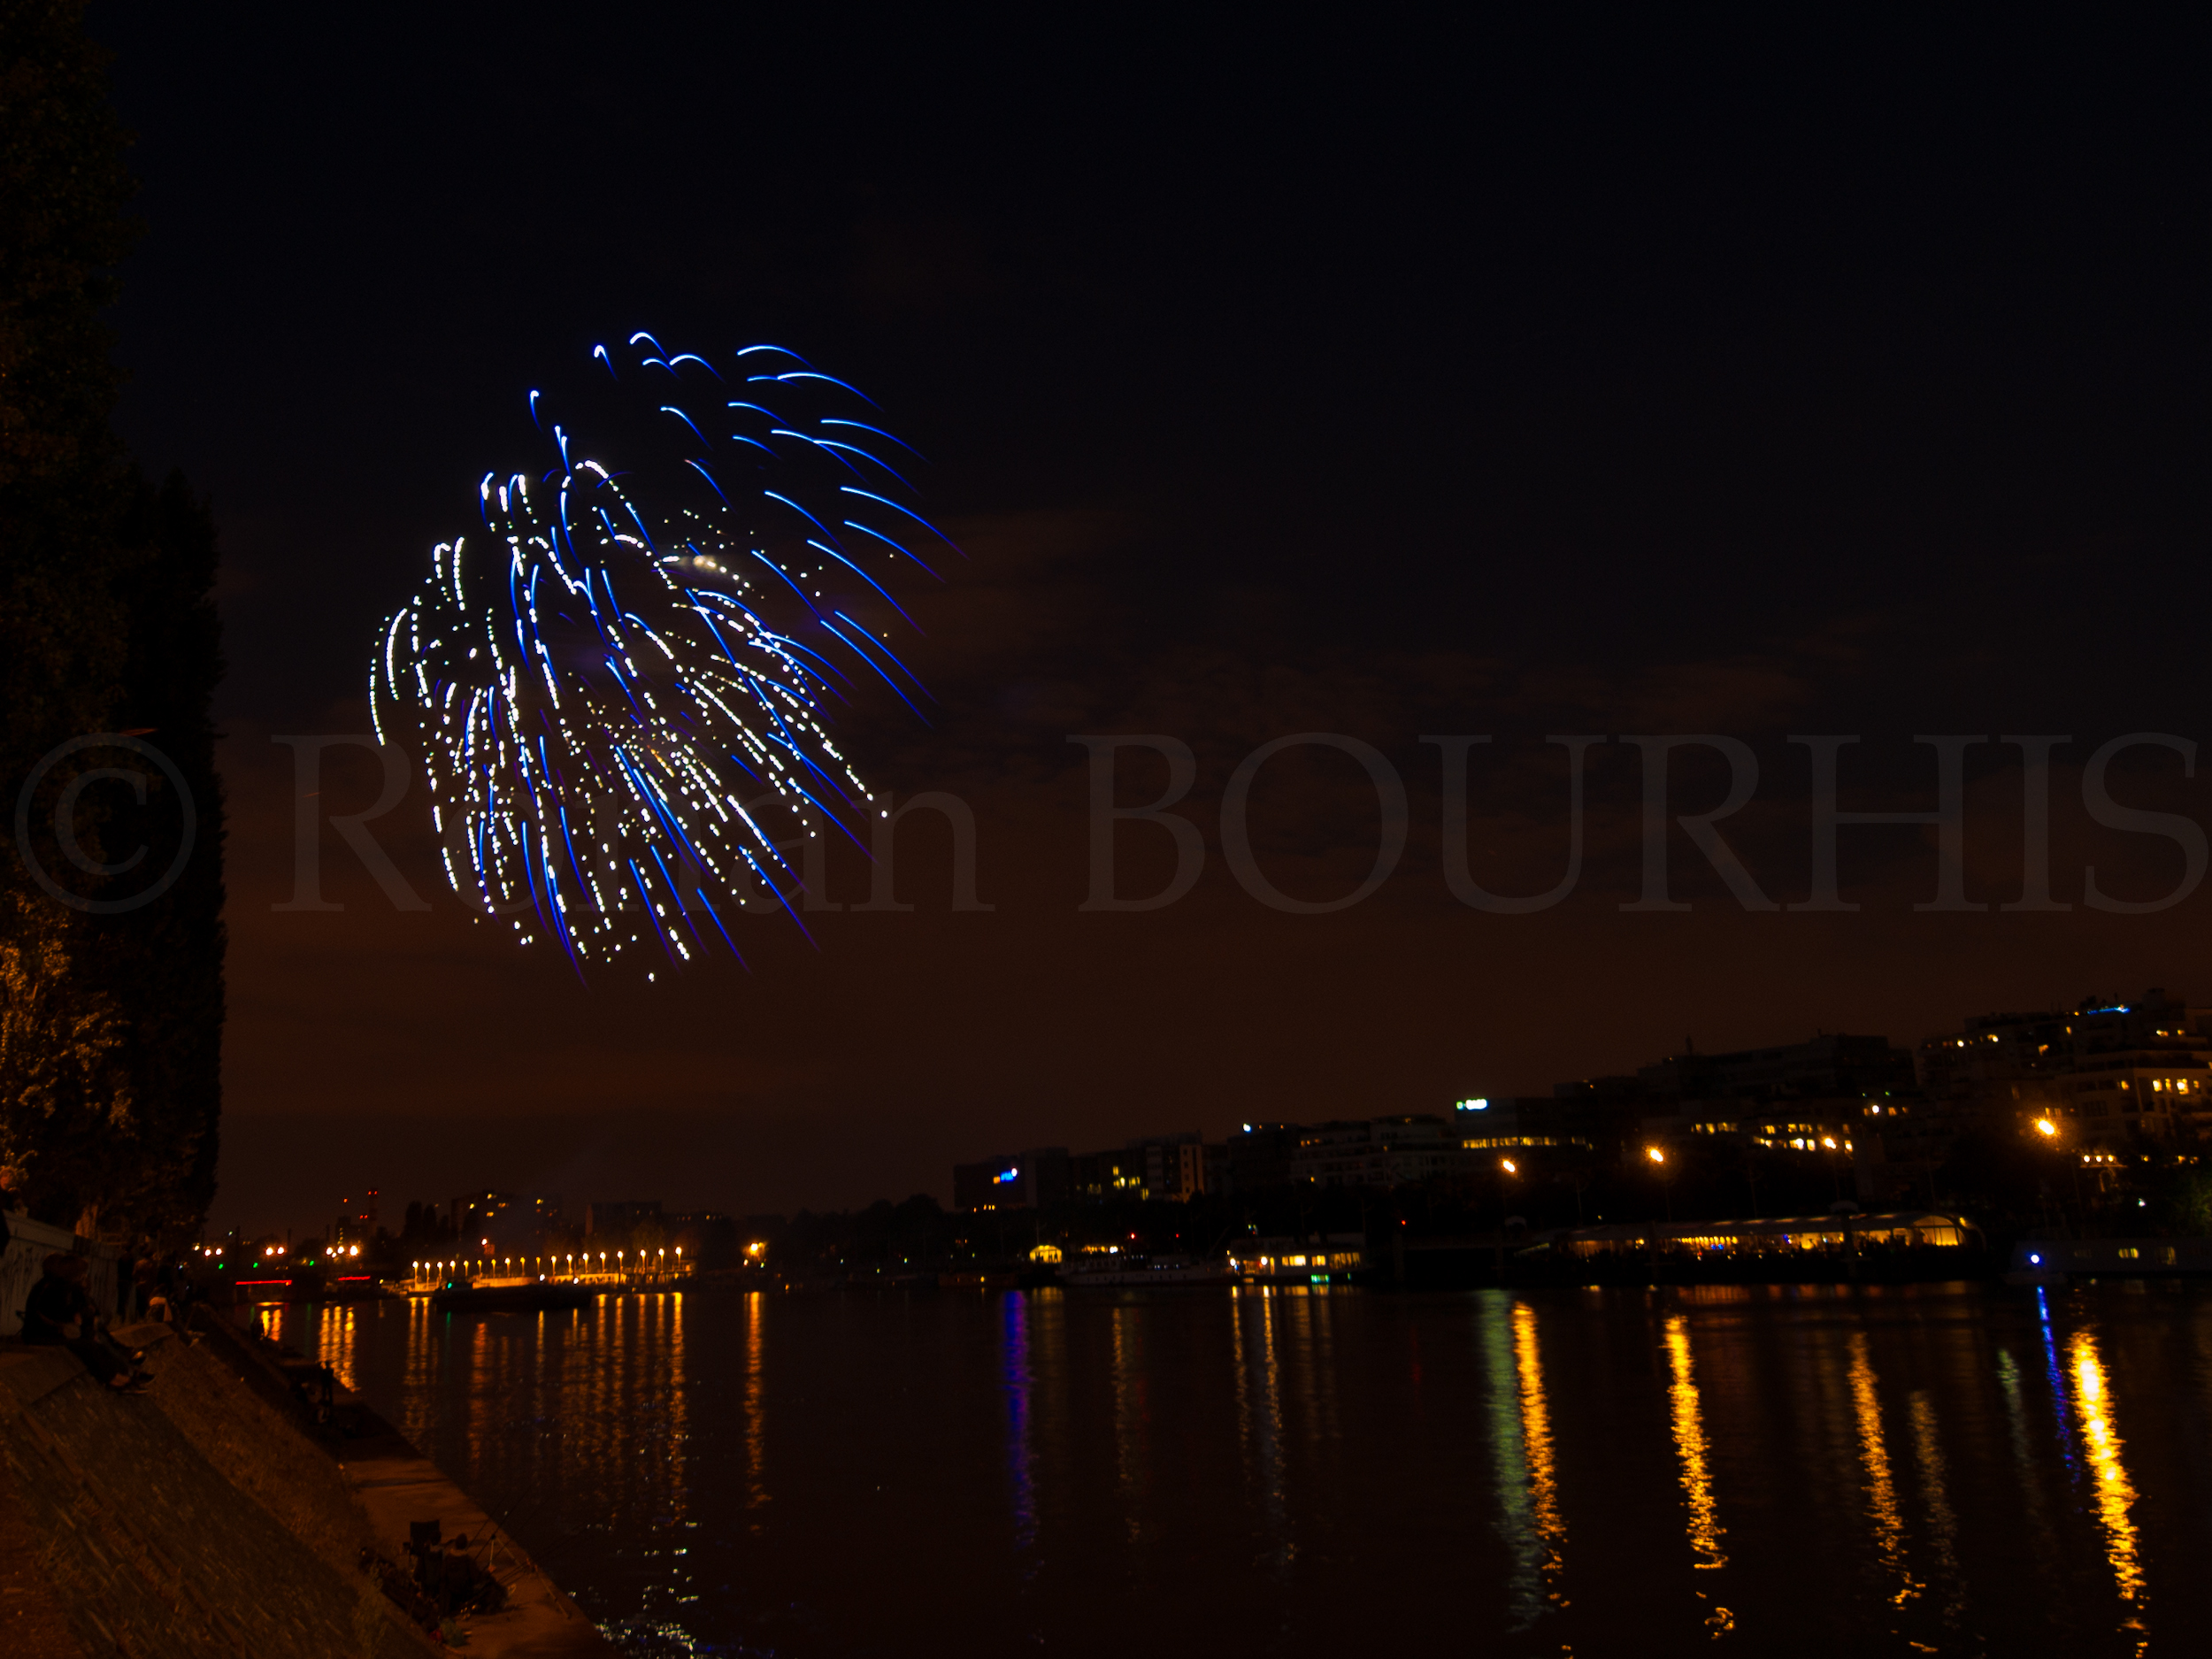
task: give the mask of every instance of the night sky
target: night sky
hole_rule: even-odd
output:
[[[313,1227],[369,1184],[396,1203],[483,1186],[763,1211],[949,1190],[949,1164],[1002,1149],[1276,1119],[1427,1110],[1658,1058],[1848,1029],[1913,1043],[1974,1013],[2166,987],[2212,1000],[2203,893],[2146,915],[2085,909],[2083,866],[2122,899],[2154,899],[2184,876],[2177,842],[2092,823],[2078,772],[2109,737],[2207,730],[2207,206],[2203,42],[2153,19],[1778,22],[1547,12],[1541,23],[1037,14],[1025,25],[792,8],[188,9],[101,6],[148,226],[117,312],[129,443],[212,495],[224,540],[231,953],[221,1225]],[[328,830],[321,853],[337,913],[291,914],[294,733],[365,733],[368,652],[440,541],[473,526],[476,478],[533,454],[524,394],[640,327],[703,351],[774,340],[864,388],[930,460],[929,503],[972,557],[914,602],[936,726],[864,696],[839,731],[872,783],[962,795],[979,816],[982,913],[952,913],[945,833],[925,814],[901,826],[900,912],[749,921],[748,955],[646,988],[623,971],[584,990],[559,960],[476,923],[442,884],[420,786],[377,828],[430,910],[396,912]],[[1759,757],[1759,793],[1721,832],[1778,904],[1808,893],[1807,733],[1847,733],[1846,808],[1931,807],[1930,733],[2067,733],[2052,779],[2055,913],[1934,913],[1932,831],[1845,830],[1845,915],[1745,910],[1677,828],[1674,913],[1638,913],[1640,752],[1617,741],[1590,749],[1586,869],[1571,900],[1526,917],[1476,912],[1448,895],[1439,861],[1439,733],[1491,733],[1473,762],[1474,868],[1497,892],[1548,889],[1566,853],[1564,733],[1732,733]],[[1248,897],[1222,864],[1214,818],[1230,770],[1263,741],[1320,729],[1376,744],[1408,780],[1412,841],[1389,883],[1350,910],[1284,915]],[[1082,733],[1170,733],[1193,746],[1209,865],[1187,900],[1148,914],[1079,913],[1089,870]],[[1271,879],[1309,900],[1348,892],[1373,859],[1379,807],[1352,758],[1310,748],[1271,761],[1252,795],[1252,836]],[[1968,751],[1967,892],[1994,906],[2021,892],[2020,751],[1989,743]],[[2135,748],[2113,766],[2112,794],[2133,807],[2208,816],[2172,751]],[[1125,828],[1124,891],[1167,879],[1168,837]],[[1671,810],[1717,805],[1720,772],[1686,750]],[[334,760],[325,804],[365,807],[374,761]],[[1132,756],[1122,798],[1149,801],[1164,771]],[[866,896],[858,856],[831,865],[832,900]]]

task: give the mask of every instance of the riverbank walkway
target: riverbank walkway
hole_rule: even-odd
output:
[[[462,1621],[467,1652],[490,1659],[611,1659],[613,1648],[582,1614],[454,1483],[361,1402],[340,1393],[338,1418],[353,1428],[351,1440],[335,1439],[293,1389],[282,1359],[242,1332],[217,1327],[189,1346],[162,1325],[134,1325],[117,1335],[145,1351],[151,1389],[127,1398],[101,1388],[65,1350],[0,1346],[0,1651],[19,1659],[410,1659],[448,1651],[401,1612],[362,1567],[364,1548],[403,1564],[410,1523],[438,1519],[446,1536],[496,1537],[493,1571],[508,1590],[508,1610]]]

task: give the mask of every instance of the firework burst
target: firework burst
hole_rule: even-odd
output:
[[[894,591],[956,548],[922,518],[908,474],[918,459],[863,395],[780,347],[749,346],[717,363],[638,334],[620,350],[595,347],[597,398],[620,442],[595,459],[541,392],[529,394],[530,413],[556,464],[541,474],[486,475],[478,487],[483,532],[436,547],[430,577],[384,628],[370,672],[372,713],[380,741],[401,741],[422,757],[449,882],[472,909],[512,926],[525,945],[549,940],[581,970],[639,948],[655,970],[736,945],[729,926],[735,911],[781,908],[797,922],[795,852],[826,834],[864,841],[876,799],[830,736],[828,710],[860,683],[882,683],[920,715],[927,693],[892,648],[894,631],[915,627]]]

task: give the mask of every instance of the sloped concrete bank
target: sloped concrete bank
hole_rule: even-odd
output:
[[[487,1525],[480,1510],[406,1442],[357,1402],[349,1402],[357,1438],[336,1441],[316,1431],[288,1390],[282,1371],[229,1331],[212,1331],[191,1347],[154,1325],[118,1333],[146,1348],[153,1387],[135,1398],[111,1394],[63,1350],[0,1349],[0,1652],[29,1659],[216,1659],[251,1653],[258,1659],[412,1659],[445,1649],[394,1603],[362,1565],[364,1549],[403,1563],[409,1522],[439,1518],[451,1532]],[[509,1592],[509,1610],[466,1620],[456,1633],[485,1659],[607,1659],[613,1649],[519,1550],[502,1548],[494,1570]]]

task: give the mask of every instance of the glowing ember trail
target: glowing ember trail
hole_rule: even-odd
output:
[[[864,841],[876,799],[829,736],[827,706],[864,683],[887,686],[918,716],[929,695],[891,643],[898,631],[919,632],[894,590],[956,548],[926,521],[906,475],[920,457],[887,431],[866,397],[780,347],[750,346],[715,362],[639,335],[592,354],[612,445],[596,460],[542,393],[530,393],[529,413],[554,464],[540,475],[487,473],[477,488],[483,533],[438,545],[425,584],[384,628],[370,670],[372,713],[380,741],[403,742],[422,756],[449,883],[475,910],[511,923],[525,945],[549,938],[578,968],[642,945],[656,970],[736,945],[729,926],[735,911],[793,908],[801,880],[789,854],[829,833]]]

